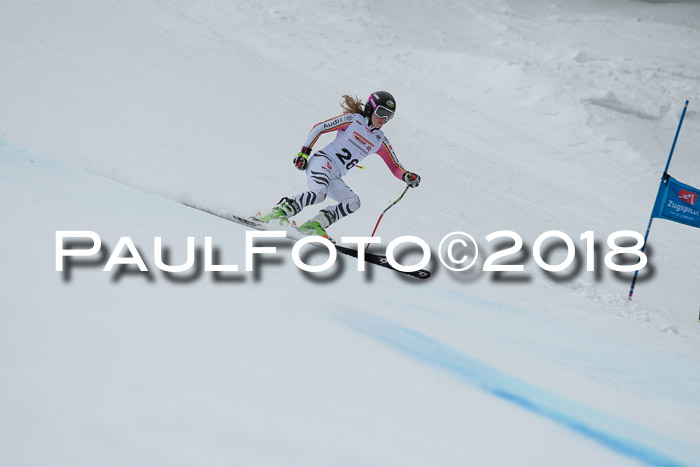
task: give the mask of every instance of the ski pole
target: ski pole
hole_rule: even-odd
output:
[[[370,237],[370,238],[373,237],[377,230],[379,224],[384,215],[388,210],[399,202],[404,196],[407,192],[410,186],[406,186],[406,187],[402,194],[384,210],[380,216]],[[366,252],[370,244],[367,244],[365,250]]]
[[[662,189],[662,185],[666,184],[669,176],[668,171],[681,128],[688,106],[690,100],[686,100],[675,135],[663,174],[662,174],[659,191]],[[640,252],[644,253],[654,216],[654,208],[652,211],[642,246]],[[628,296],[628,300],[631,301],[635,287],[639,271],[637,268],[634,274]]]

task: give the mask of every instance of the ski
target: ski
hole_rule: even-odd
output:
[[[391,265],[386,257],[387,256],[365,252],[364,256],[365,262],[367,262],[382,267],[410,276],[420,279],[428,279],[431,275],[430,271],[422,269],[420,270],[407,272],[398,270]],[[346,247],[339,245],[335,245],[337,251],[342,254],[357,258],[358,256],[358,250],[353,248]]]
[[[235,215],[222,210],[217,210],[195,205],[184,201],[182,204],[188,207],[213,215],[239,224],[244,226],[253,228],[257,230],[267,230],[266,224],[254,218],[248,218]]]
[[[271,225],[263,222],[253,217],[242,217],[222,210],[218,210],[183,202],[182,204],[186,206],[244,226],[263,231],[268,230],[285,230],[292,235],[290,237],[293,241],[305,237],[293,227],[287,227],[279,225]],[[431,276],[431,272],[423,269],[409,272],[400,271],[392,266],[388,261],[386,256],[365,252],[364,257],[365,262],[398,272],[399,273],[420,279],[427,279]],[[358,253],[357,249],[338,245],[332,240],[338,253],[351,257],[358,258]]]

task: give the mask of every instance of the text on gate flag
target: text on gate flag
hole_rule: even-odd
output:
[[[653,217],[662,218],[688,225],[700,228],[700,190],[680,182],[669,175],[665,174],[663,181],[660,185],[652,215]]]

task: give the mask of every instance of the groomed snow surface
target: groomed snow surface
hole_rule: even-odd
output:
[[[2,236],[0,279],[0,466],[227,466],[700,465],[700,252],[697,229],[656,219],[648,243],[649,264],[640,275],[632,302],[627,300],[631,273],[615,274],[603,264],[607,237],[618,230],[644,231],[686,98],[690,101],[669,173],[684,183],[700,188],[700,6],[699,2],[486,0],[417,2],[224,1],[5,1],[0,16],[0,181]],[[433,258],[431,279],[420,282],[375,266],[358,273],[354,259],[342,257],[330,271],[306,274],[294,266],[291,241],[261,241],[278,249],[246,273],[246,228],[183,206],[185,200],[247,216],[305,188],[305,177],[290,164],[313,124],[338,114],[342,94],[366,95],[381,88],[393,92],[399,109],[384,129],[404,166],[424,179],[384,216],[377,233],[384,240],[376,252],[401,235],[419,236],[436,252],[442,237],[457,230],[472,234],[482,248],[477,265],[467,272],[451,272]],[[329,228],[332,236],[368,236],[380,214],[405,188],[375,155],[344,179],[362,198],[361,210]],[[551,229],[567,233],[577,246],[575,264],[561,273],[545,274],[532,258],[536,238]],[[63,272],[56,272],[56,231],[93,231],[101,237],[100,254],[67,261]],[[481,272],[487,256],[513,243],[484,239],[500,229],[519,233],[524,250],[503,260],[526,265],[523,273]],[[158,270],[154,237],[162,237],[165,263],[177,265],[187,260],[187,237],[195,237],[196,266],[179,274]],[[102,271],[113,251],[132,257],[121,238],[129,236],[150,271],[141,273],[135,265]],[[239,272],[204,272],[205,238],[211,236],[216,264],[238,264]],[[596,232],[596,272],[586,272],[585,231]],[[565,259],[563,243],[550,240],[548,260],[553,265]],[[304,249],[310,265],[326,261],[322,250]],[[407,264],[420,258],[416,251],[403,252]],[[317,211],[310,207],[295,220],[303,222]]]

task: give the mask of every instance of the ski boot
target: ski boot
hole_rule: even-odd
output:
[[[285,227],[291,223],[288,218],[298,214],[301,210],[301,208],[295,200],[284,197],[273,207],[271,212],[258,218],[263,222],[267,223],[274,221]]]
[[[318,214],[308,221],[298,227],[299,232],[305,235],[315,235],[330,239],[325,229],[326,228],[331,225],[335,217],[333,213],[329,211],[321,210]]]

